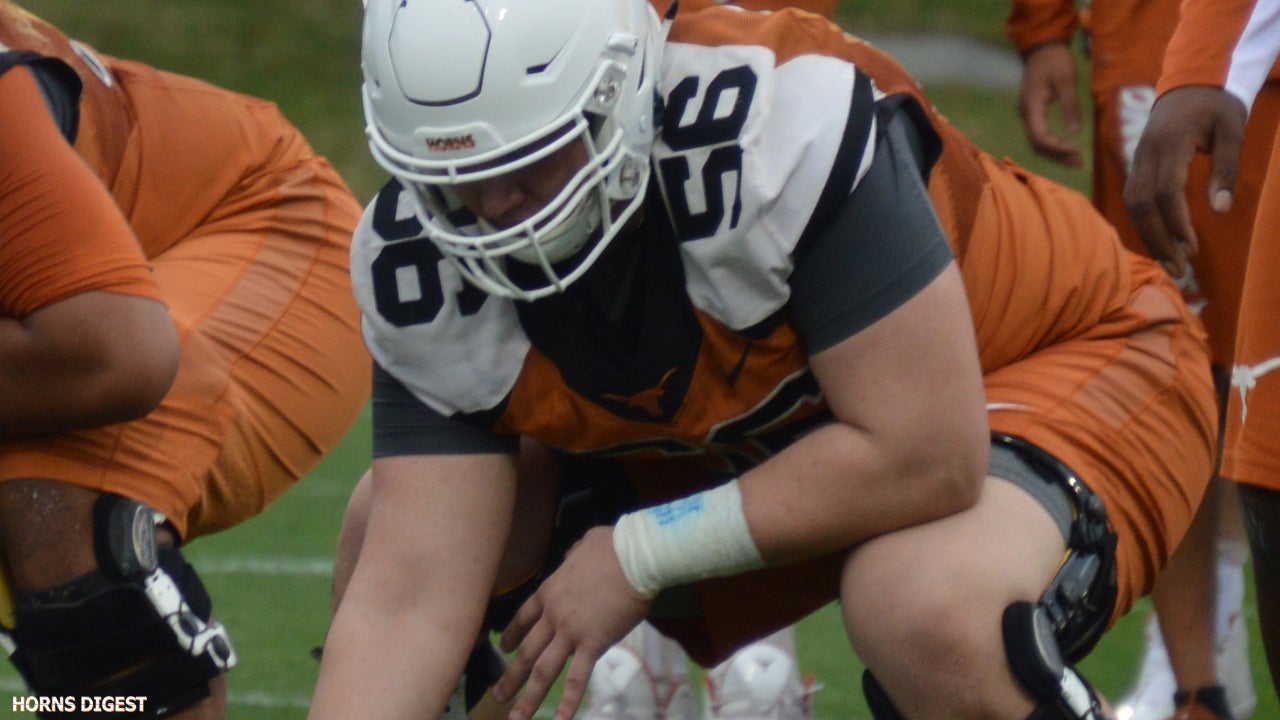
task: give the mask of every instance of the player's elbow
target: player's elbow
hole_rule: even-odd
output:
[[[115,339],[114,346],[103,358],[97,377],[97,425],[129,421],[145,416],[157,407],[169,391],[176,377],[179,364],[179,345],[177,335],[168,316],[165,312],[162,318],[154,318],[148,323],[146,331]]]
[[[108,330],[85,329],[75,348],[64,357],[67,386],[79,388],[79,419],[67,418],[68,424],[76,426],[98,426],[130,421],[145,416],[158,406],[171,388],[178,371],[180,355],[178,335],[167,309],[161,302],[136,298],[119,298],[112,298],[114,320]],[[73,406],[69,413],[77,414]]]
[[[985,429],[981,432],[958,433],[950,442],[938,442],[934,450],[918,458],[922,464],[916,475],[922,480],[918,486],[924,499],[922,506],[931,519],[941,518],[967,510],[977,504],[987,472],[990,441]]]

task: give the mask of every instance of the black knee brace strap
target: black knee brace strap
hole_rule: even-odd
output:
[[[149,559],[144,532],[135,561],[102,567],[56,587],[18,597],[12,660],[33,692],[48,696],[146,696],[143,717],[164,717],[195,704],[209,694],[208,681],[235,666],[235,654],[221,625],[211,619],[211,602],[201,582],[176,548],[153,549]],[[99,558],[110,557],[100,549]]]
[[[1002,630],[1007,659],[1014,675],[1040,703],[1026,720],[1104,720],[1105,716],[1097,695],[1089,684],[1063,658],[1059,650],[1052,621],[1044,606],[1021,601],[1009,605],[1003,613]]]
[[[1073,504],[1074,515],[1067,541],[1067,557],[1037,603],[1021,601],[1010,604],[1003,613],[1002,630],[1007,659],[1013,675],[1040,703],[1027,720],[1101,720],[1104,716],[1097,694],[1072,665],[1094,648],[1110,621],[1117,593],[1115,554],[1117,536],[1109,528],[1103,499],[1092,493],[1074,472],[1054,456],[1027,441],[1009,435],[993,434],[993,442],[1015,451],[1044,477],[1063,487]]]
[[[1020,438],[993,432],[993,442],[1013,450],[1050,480],[1062,487],[1073,501],[1074,516],[1070,531],[1067,557],[1039,601],[1053,629],[1060,653],[1068,663],[1078,662],[1095,646],[1109,623],[1117,595],[1115,552],[1117,536],[1110,530],[1103,501],[1088,488],[1070,468],[1048,452]]]

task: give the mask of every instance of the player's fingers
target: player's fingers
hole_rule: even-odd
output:
[[[1212,208],[1217,212],[1224,213],[1230,210],[1243,138],[1243,134],[1236,132],[1235,128],[1225,124],[1216,129],[1210,156],[1209,201]]]
[[[1160,262],[1176,277],[1181,275],[1181,254],[1174,251],[1176,241],[1168,213],[1178,214],[1172,207],[1180,200],[1185,205],[1184,189],[1186,174],[1186,165],[1190,160],[1191,148],[1183,147],[1165,151],[1157,150],[1158,142],[1144,137],[1137,147],[1132,168],[1124,189],[1124,200],[1132,223],[1151,256]]]
[[[1153,255],[1162,262],[1174,277],[1180,277],[1185,270],[1184,258],[1194,256],[1198,248],[1198,241],[1192,224],[1190,211],[1186,196],[1186,185],[1189,161],[1165,162],[1157,178],[1155,201],[1159,216],[1166,230],[1159,247],[1151,248]]]
[[[1033,147],[1038,147],[1041,143],[1051,141],[1054,136],[1050,130],[1049,115],[1050,102],[1047,94],[1040,92],[1029,92],[1021,98],[1018,106],[1026,137]]]
[[[572,720],[586,692],[595,663],[598,658],[581,651],[575,653],[564,676],[561,698],[555,712],[554,720]]]
[[[1082,125],[1082,118],[1078,98],[1072,93],[1064,94],[1061,105],[1064,127],[1067,133],[1073,136],[1080,132]]]
[[[524,683],[524,687],[510,714],[511,720],[529,720],[537,711],[563,670],[566,662],[573,652],[568,640],[558,634],[539,654]]]
[[[1026,137],[1032,148],[1037,154],[1064,165],[1079,166],[1081,159],[1079,147],[1073,140],[1059,136],[1053,132],[1049,119],[1049,100],[1047,96],[1028,98],[1020,107]]]
[[[521,643],[528,632],[542,617],[543,611],[540,599],[536,593],[519,607],[509,623],[500,636],[499,645],[504,652],[513,652]]]
[[[548,623],[542,622],[534,625],[514,648],[514,652],[505,671],[494,686],[495,697],[501,702],[508,702],[524,686],[533,668],[544,652],[554,639],[554,633]]]

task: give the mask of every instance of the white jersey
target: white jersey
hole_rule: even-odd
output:
[[[467,283],[422,233],[408,195],[393,181],[370,203],[356,232],[351,263],[367,344],[377,364],[418,401],[438,415],[471,419],[502,434],[530,434],[553,446],[593,452],[664,443],[667,452],[695,452],[724,438],[731,444],[764,427],[826,412],[808,368],[804,339],[798,336],[789,316],[798,258],[842,209],[875,160],[879,91],[852,62],[837,55],[846,37],[817,17],[737,15],[733,24],[706,17],[729,11],[710,10],[675,22],[663,55],[659,85],[665,111],[652,155],[652,187],[641,240],[644,284],[622,329],[580,319],[596,311],[580,308],[603,259],[564,293],[529,303],[487,295]],[[918,253],[929,262],[905,263],[874,283],[923,287],[951,257],[940,229]],[[877,243],[911,244],[895,237],[867,239],[857,252],[873,255]],[[918,215],[933,217],[922,190]],[[652,422],[673,423],[657,431]]]

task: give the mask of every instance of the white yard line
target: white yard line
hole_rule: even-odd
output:
[[[327,577],[331,575],[334,559],[326,557],[230,557],[216,556],[202,557],[197,553],[192,553],[191,558],[192,564],[201,575],[246,574],[251,575],[312,577]]]

